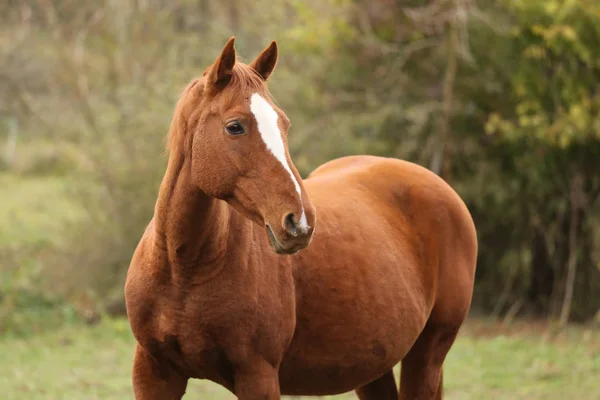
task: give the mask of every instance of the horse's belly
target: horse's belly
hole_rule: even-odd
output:
[[[316,363],[307,363],[284,359],[280,369],[280,386],[282,394],[287,395],[322,396],[339,394],[351,391],[375,379],[390,370],[396,364],[374,361],[366,364],[342,365],[324,362]]]
[[[295,336],[282,362],[280,369],[280,382],[282,393],[300,395],[331,395],[351,391],[368,383],[392,369],[408,352],[424,327],[425,319],[416,319],[414,313],[405,312],[401,309],[383,310],[375,306],[372,313],[357,313],[351,318],[347,314],[336,319],[328,319],[298,320]]]

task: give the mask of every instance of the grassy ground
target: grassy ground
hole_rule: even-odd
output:
[[[509,329],[502,329],[487,322],[471,321],[466,327],[448,357],[445,370],[446,398],[451,400],[488,399],[600,399],[600,332],[573,328],[551,337],[546,330],[531,324],[519,324]],[[0,365],[0,392],[5,400],[49,399],[118,399],[131,398],[130,373],[133,343],[126,320],[112,320],[93,327],[76,326],[26,339],[0,337],[0,352],[3,361]],[[223,400],[236,398],[213,383],[194,380],[190,384],[185,399],[208,399]],[[356,398],[351,394],[329,398],[343,400]]]

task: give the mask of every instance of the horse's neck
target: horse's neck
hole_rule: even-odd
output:
[[[189,161],[182,158],[171,157],[169,161],[168,167],[160,187],[159,194],[155,209],[155,239],[157,246],[167,252],[170,263],[182,267],[193,267],[203,263],[208,263],[222,257],[226,252],[228,229],[230,214],[228,207],[225,203],[208,196],[192,184]]]

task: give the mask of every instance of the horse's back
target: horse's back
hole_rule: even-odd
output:
[[[355,204],[357,200],[379,202],[381,206],[388,205],[399,210],[411,220],[406,223],[418,223],[422,220],[434,219],[440,221],[446,217],[452,218],[456,230],[463,232],[469,237],[464,239],[476,246],[475,229],[470,213],[463,201],[449,184],[433,172],[417,164],[398,159],[373,156],[349,156],[330,161],[315,169],[305,181],[308,192],[322,204],[328,200],[342,196],[347,192],[352,192],[360,198],[351,197],[347,198],[347,204]]]
[[[475,227],[471,216],[464,202],[450,185],[433,172],[417,164],[399,159],[370,156],[349,156],[330,161],[315,169],[304,182],[311,196],[314,196],[321,205],[328,200],[343,197],[346,192],[354,191],[354,197],[358,194],[359,198],[347,196],[347,206],[356,205],[356,200],[368,201],[372,203],[379,203],[380,207],[389,206],[399,211],[408,218],[407,223],[416,224],[432,219],[441,223],[446,221],[456,231],[465,235],[466,246],[476,246]]]
[[[431,171],[417,164],[399,159],[374,156],[347,156],[330,161],[316,168],[304,182],[312,189],[311,193],[322,190],[322,182],[328,185],[356,186],[367,187],[381,195],[392,194],[396,200],[419,198],[424,201],[441,201],[446,208],[454,209],[465,218],[470,220],[470,215],[463,202],[453,189],[442,179]]]

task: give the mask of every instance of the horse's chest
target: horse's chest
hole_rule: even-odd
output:
[[[188,325],[183,329],[177,318],[170,317],[158,311],[153,322],[153,329],[147,329],[138,339],[139,344],[162,364],[166,364],[184,375],[196,378],[209,379],[220,383],[227,387],[233,383],[233,369],[229,360],[219,343],[211,339],[212,335],[211,330],[202,329],[200,322],[192,328]]]

